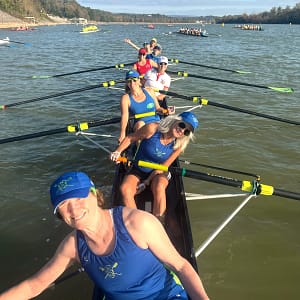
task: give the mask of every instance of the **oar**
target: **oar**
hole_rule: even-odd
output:
[[[269,119],[277,121],[291,124],[296,125],[300,125],[300,122],[295,121],[282,118],[253,111],[236,107],[207,100],[208,99],[202,98],[200,97],[202,96],[187,96],[178,94],[173,92],[162,90],[154,90],[157,91],[163,94],[195,102],[199,103],[202,105],[209,105],[226,109],[239,112]]]
[[[268,185],[263,184],[258,181],[252,181],[254,182],[247,181],[243,181],[236,179],[211,174],[207,173],[190,170],[184,169],[186,168],[169,167],[162,165],[143,161],[134,162],[139,166],[159,170],[166,172],[170,171],[173,174],[200,180],[216,183],[233,187],[238,187],[243,191],[258,195],[272,195],[298,200],[300,200],[300,193],[293,192],[275,188],[275,187]]]
[[[59,284],[83,272],[85,272],[84,268],[82,267],[79,268],[73,272],[62,277],[56,280],[51,284],[50,285],[48,288],[51,288],[58,285]]]
[[[175,72],[173,71],[168,71],[169,74],[173,74],[178,76],[187,77],[191,77],[209,80],[221,82],[230,83],[240,85],[253,87],[265,89],[269,89],[280,92],[292,93],[294,91],[292,88],[288,87],[276,87],[261,85],[246,83],[237,81],[233,81],[229,80],[216,78],[198,75],[189,74],[188,72],[182,71]]]
[[[255,174],[241,171],[219,167],[213,166],[208,165],[199,163],[195,163],[185,160],[178,159],[180,160],[178,161],[185,163],[183,164],[199,166],[212,169],[223,171],[227,172],[234,173],[242,175],[250,176],[256,178],[258,180],[260,180],[260,175]]]
[[[112,80],[104,82],[100,84],[94,85],[89,86],[78,89],[62,92],[50,95],[48,95],[31,99],[27,100],[25,100],[13,103],[7,104],[0,106],[0,109],[4,110],[5,109],[16,106],[34,102],[43,100],[57,97],[71,94],[80,92],[97,88],[103,87],[107,88],[108,87],[116,85],[114,84],[125,82],[123,79],[121,80]]]
[[[110,69],[114,68],[118,69],[122,69],[126,66],[131,65],[133,65],[133,61],[132,63],[121,64],[113,65],[114,66],[99,67],[85,70],[72,72],[68,73],[59,74],[55,75],[36,75],[32,76],[32,78],[37,79],[37,78],[40,79],[60,77],[71,75],[84,73],[88,72],[92,72],[97,71]]]
[[[223,35],[219,34],[209,33],[208,36],[214,36],[221,37]]]
[[[0,140],[0,144],[3,144],[13,142],[41,137],[46,136],[53,135],[66,132],[71,133],[76,133],[90,128],[104,125],[113,124],[120,122],[120,117],[116,117],[114,118],[103,120],[95,120],[84,122],[77,123],[68,125],[64,127],[55,129],[28,134],[2,139]]]
[[[20,44],[27,46],[31,46],[31,44],[30,43],[26,43],[22,42],[9,40],[9,42]]]
[[[172,59],[169,61],[176,63],[181,63],[183,64],[196,66],[208,68],[213,69],[225,71],[232,72],[232,73],[247,74],[252,73],[248,71],[235,70],[223,68],[216,67],[202,64],[187,62],[177,59]]]

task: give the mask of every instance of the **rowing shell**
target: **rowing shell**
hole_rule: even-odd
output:
[[[170,180],[166,192],[166,200],[165,229],[171,241],[179,253],[186,259],[187,259],[196,271],[198,274],[198,268],[195,254],[191,228],[185,195],[184,187],[182,177],[180,176],[173,175]],[[120,186],[130,166],[124,163],[120,163],[116,165],[114,180],[112,187],[111,207],[114,207],[124,205],[120,190]],[[138,209],[139,209],[151,212],[153,201],[152,191],[148,187],[143,191],[135,195],[135,201]],[[135,146],[131,146],[125,150],[125,155],[128,159],[134,157],[135,150]],[[101,290],[94,288],[92,300],[102,299],[103,295]],[[179,160],[177,159],[173,162],[172,167],[179,167]],[[131,132],[133,127],[129,122],[127,129],[127,134]]]
[[[168,235],[173,244],[179,253],[190,262],[194,269],[198,272],[198,269],[195,255],[192,235],[184,188],[183,181],[181,176],[172,175],[166,191],[167,207],[165,221],[165,228]],[[123,163],[116,166],[115,176],[113,184],[112,201],[113,206],[123,205],[122,198],[119,188],[127,171],[127,168]],[[147,187],[142,193],[135,195],[136,206],[140,209],[148,211],[151,211],[153,200],[152,191]],[[177,160],[171,165],[174,167],[179,167],[179,161]]]

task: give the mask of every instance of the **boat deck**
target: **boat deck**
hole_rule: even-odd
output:
[[[166,191],[167,195],[167,208],[165,222],[165,228],[168,235],[173,244],[179,253],[188,260],[197,272],[198,272],[197,264],[194,252],[194,248],[189,217],[187,207],[183,183],[181,176],[172,175],[172,177]],[[112,201],[112,206],[123,205],[122,199],[119,188],[122,181],[126,173],[126,168],[123,164],[119,164],[116,168],[115,179],[113,184]],[[142,210],[151,211],[152,203],[153,200],[152,193],[148,187],[142,192],[135,196],[137,207]],[[179,166],[178,159],[173,164],[174,167]]]

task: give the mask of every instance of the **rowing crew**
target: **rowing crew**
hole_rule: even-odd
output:
[[[109,209],[103,209],[104,198],[101,191],[96,189],[94,184],[86,174],[81,172],[68,172],[63,174],[54,181],[50,188],[50,195],[55,214],[74,230],[61,242],[54,255],[40,271],[0,295],[0,300],[17,299],[29,299],[38,295],[48,287],[69,267],[76,262],[81,264],[95,285],[94,295],[100,294],[109,300],[154,299],[200,299],[207,300],[208,298],[200,278],[189,262],[179,254],[171,242],[162,225],[166,208],[166,188],[170,179],[170,174],[146,168],[141,168],[134,165],[125,178],[120,188],[125,205]],[[129,144],[139,142],[139,149],[136,154],[136,159],[159,163],[168,166],[182,153],[193,136],[193,132],[198,126],[198,120],[192,112],[185,112],[177,116],[173,115],[160,120],[138,120],[145,123],[133,133],[128,135],[121,139],[121,143],[111,155],[112,160],[118,162],[121,152],[127,148]],[[127,93],[121,97],[121,114],[129,115],[129,110],[140,105],[152,108],[156,111],[155,93],[149,89],[142,87],[140,75],[135,69],[126,73],[126,83]],[[137,186],[141,182],[150,187],[154,195],[153,215],[136,209],[134,198]],[[128,105],[122,108],[122,101]]]
[[[206,34],[206,30],[202,30],[201,28],[187,28],[181,27],[183,28],[180,28],[178,32],[182,34],[190,35],[203,36],[201,35]]]
[[[133,69],[137,71],[142,79],[140,83],[146,88],[149,88],[155,90],[155,95],[159,101],[160,105],[166,108],[166,104],[163,103],[166,96],[157,91],[160,90],[168,91],[170,87],[171,82],[171,78],[166,72],[168,65],[168,58],[160,55],[163,48],[158,44],[156,39],[152,38],[149,44],[144,42],[144,47],[140,48],[129,40],[130,39],[125,39],[125,43],[126,42],[138,50],[138,61],[134,62]]]

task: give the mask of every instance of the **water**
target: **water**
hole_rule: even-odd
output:
[[[41,27],[31,32],[20,32],[0,31],[0,39],[9,36],[11,40],[27,42],[32,46],[13,44],[14,48],[0,47],[1,74],[0,79],[1,105],[72,90],[114,79],[122,79],[125,72],[116,69],[48,79],[32,79],[32,75],[51,75],[130,62],[136,59],[136,51],[122,41],[127,37],[140,44],[156,36],[163,47],[164,54],[171,58],[229,69],[251,71],[251,74],[242,75],[181,64],[169,66],[169,70],[183,70],[194,74],[269,86],[294,87],[295,93],[288,94],[262,89],[194,78],[186,78],[173,83],[170,90],[187,96],[200,95],[213,102],[222,103],[299,122],[300,42],[300,26],[274,25],[264,26],[265,30],[261,32],[232,29],[230,25],[221,26],[211,25],[206,27],[207,31],[216,35],[204,39],[167,33],[178,30],[180,26],[169,27],[158,24],[154,30],[145,29],[140,25],[107,25],[102,27],[104,31],[88,35],[81,35],[76,25],[63,26]],[[2,265],[0,271],[0,291],[32,274],[50,258],[61,240],[70,229],[52,216],[48,193],[49,186],[59,173],[71,170],[81,170],[89,173],[109,197],[114,169],[105,152],[86,140],[69,133],[64,133],[40,138],[5,144],[0,146],[0,225]],[[299,297],[298,281],[300,264],[299,212],[300,204],[294,200],[277,197],[260,196],[251,200],[198,258],[200,273],[211,299],[282,299],[295,299]],[[208,105],[201,110],[195,110],[202,124],[196,134],[196,142],[188,147],[182,158],[195,162],[260,174],[264,183],[285,190],[299,192],[299,127],[223,109]],[[31,133],[60,128],[77,121],[100,120],[119,115],[119,99],[122,91],[101,88],[35,102],[0,111],[1,139]],[[238,198],[226,198],[188,202],[193,231],[195,247],[199,246],[242,201]],[[89,299],[91,292],[91,285],[84,274],[70,279],[41,295],[38,299]],[[237,189],[192,179],[184,178],[185,186],[187,192],[208,194],[240,192]],[[118,124],[93,128],[91,132],[118,135]],[[98,137],[96,141],[113,150],[118,139]],[[175,99],[168,102],[177,106],[190,105],[186,100]],[[233,178],[248,179],[240,175],[230,174]],[[187,166],[199,171],[207,171],[199,167]],[[226,175],[217,171],[212,172],[217,174]]]

